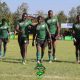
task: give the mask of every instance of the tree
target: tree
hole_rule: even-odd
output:
[[[67,16],[63,13],[65,12],[61,11],[58,13],[58,19],[60,23],[64,23],[67,22]]]
[[[44,11],[40,10],[38,11],[37,11],[35,15],[36,17],[41,16],[46,17],[46,13],[45,15]]]
[[[77,6],[76,10],[77,8],[77,14],[80,14],[80,5],[78,6]]]
[[[72,17],[76,16],[77,14],[77,12],[75,8],[73,7],[69,12],[69,16]]]
[[[21,16],[23,13],[27,13],[28,11],[28,7],[27,3],[22,3],[18,8],[16,12],[15,11],[15,15],[17,15],[17,18],[21,18]]]
[[[0,19],[4,18],[8,18],[6,17],[11,13],[9,8],[7,4],[5,2],[1,3],[0,1]]]
[[[76,8],[73,7],[69,12],[69,22],[71,23],[75,23],[76,22],[76,18],[77,12]]]

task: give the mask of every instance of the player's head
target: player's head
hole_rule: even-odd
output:
[[[2,24],[5,25],[7,21],[6,20],[4,17],[2,20]]]
[[[42,16],[38,16],[37,19],[38,23],[40,23],[44,21],[44,20]]]
[[[28,14],[27,13],[23,13],[22,15],[22,19],[25,20],[27,18]]]
[[[80,15],[77,15],[76,19],[78,20],[76,21],[80,23]]]
[[[51,10],[48,11],[48,16],[49,18],[53,17],[53,11]]]

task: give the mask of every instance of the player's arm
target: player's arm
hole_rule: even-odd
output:
[[[61,27],[59,22],[57,20],[57,34],[56,38],[59,38],[60,36]]]
[[[33,27],[32,22],[30,19],[29,22],[28,29],[32,29],[32,25]]]
[[[33,47],[35,43],[35,39],[37,35],[36,34],[36,26],[37,25],[33,26],[32,30],[33,28],[33,37],[32,41],[32,45]]]
[[[75,37],[75,27],[73,23],[72,32],[73,37]]]
[[[49,38],[50,41],[51,39],[51,35],[47,24],[46,23],[46,28],[47,34]]]
[[[9,36],[10,34],[10,26],[9,25],[7,29]]]
[[[60,35],[61,28],[59,22],[57,22],[57,32],[58,30],[57,36],[61,36]]]
[[[7,29],[8,35],[8,40],[9,42],[10,32],[10,27],[9,25]]]
[[[49,30],[49,26],[47,22],[47,17],[45,20],[47,32],[47,35],[51,41],[51,35]]]
[[[72,31],[73,41],[76,41],[75,36],[75,25],[73,23]]]
[[[24,33],[24,31],[20,30],[19,22],[20,24],[21,20],[20,20],[16,22],[15,23],[15,31],[18,33]]]
[[[8,42],[9,42],[10,32],[10,24],[6,23],[7,25],[6,24],[7,28],[8,29],[6,29],[8,33],[8,37],[6,38],[8,38]]]
[[[19,30],[19,25],[17,25],[15,29],[18,33],[22,31]]]
[[[25,32],[19,29],[19,25],[17,24],[15,28],[15,30],[19,33],[23,33]]]

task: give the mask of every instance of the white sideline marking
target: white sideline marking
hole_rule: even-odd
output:
[[[68,77],[56,76],[44,75],[43,74],[43,78],[48,79],[64,79],[62,80],[67,79],[69,79],[67,80],[74,78],[76,80],[80,80],[80,78],[78,77]],[[19,76],[27,78],[37,78],[37,76],[35,75],[28,75],[16,74],[0,74],[0,78],[1,76],[4,77],[2,76],[9,77],[18,77]]]

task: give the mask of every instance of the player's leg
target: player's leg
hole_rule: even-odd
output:
[[[40,52],[40,46],[38,45],[36,46],[37,50],[36,54],[37,58],[37,63],[40,63],[41,58],[39,57],[41,57]]]
[[[42,40],[41,51],[41,61],[43,61],[44,54],[45,48],[47,45],[46,46],[47,43],[45,39],[43,42]]]
[[[21,52],[23,61],[22,59],[22,62],[24,65],[26,61],[26,56],[27,52],[28,42],[27,42],[23,44],[22,47]]]
[[[45,47],[41,47],[41,62],[43,60],[44,54]]]
[[[21,36],[18,36],[18,42],[20,49],[21,56],[22,58],[22,64],[23,62],[23,45]]]
[[[52,62],[52,42],[48,42],[48,52],[49,62]]]
[[[37,43],[36,46],[37,51],[36,51],[37,63],[40,63],[41,57],[40,51],[41,49],[41,41],[40,40],[36,40]]]
[[[25,64],[26,60],[27,48],[29,41],[27,40],[25,35],[22,35],[21,38],[21,45],[22,45],[21,49],[22,59],[22,63]]]
[[[55,54],[56,50],[55,41],[56,43],[56,35],[54,34],[51,35],[52,41],[52,52],[53,60],[56,60]]]
[[[8,40],[6,39],[3,40],[3,44],[4,52],[3,56],[4,58],[6,54],[7,44]]]
[[[52,52],[53,60],[56,60],[55,53],[56,49],[55,45],[55,41],[53,39],[52,44]]]
[[[74,40],[75,51],[76,59],[77,64],[78,62],[78,57],[79,49],[78,45],[78,41],[77,38],[75,42]]]
[[[78,46],[75,46],[75,48],[76,60],[78,63]]]
[[[78,59],[78,63],[80,63],[80,46],[79,44],[79,48]]]
[[[0,58],[2,55],[2,49],[1,51],[2,45],[2,39],[0,39]]]
[[[78,63],[80,63],[80,40],[78,40]]]
[[[18,42],[20,50],[21,53],[21,45],[22,47],[21,43],[21,39],[19,35],[18,38]]]

